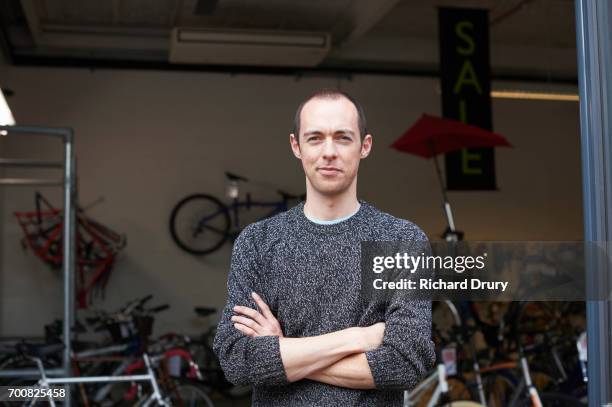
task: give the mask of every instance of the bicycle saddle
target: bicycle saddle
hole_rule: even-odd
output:
[[[248,179],[246,178],[233,173],[227,172],[225,172],[226,177],[230,180],[237,181],[243,181],[248,182]]]
[[[17,350],[25,355],[32,357],[38,358],[42,359],[49,355],[53,354],[58,353],[64,349],[64,343],[50,343],[41,344],[21,343],[16,346]]]
[[[206,307],[195,307],[194,309],[195,313],[199,316],[204,317],[211,315],[217,312],[217,310],[216,308]]]

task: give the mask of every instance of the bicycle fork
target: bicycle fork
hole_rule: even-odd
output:
[[[476,348],[474,344],[473,336],[469,338],[470,349],[472,356],[473,367],[475,375],[477,389],[480,402],[483,406],[487,405],[486,397],[485,396],[484,389],[480,367],[476,351]]]
[[[531,379],[530,372],[527,360],[525,356],[521,354],[520,361],[521,369],[526,387],[527,387],[528,392],[531,402],[532,407],[542,407],[542,405],[537,389],[533,383]]]

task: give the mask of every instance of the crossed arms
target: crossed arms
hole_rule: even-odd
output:
[[[233,311],[237,314],[231,317],[234,328],[252,338],[268,336],[278,336],[280,354],[288,382],[298,381],[305,378],[338,386],[356,389],[369,389],[376,387],[364,352],[376,349],[382,342],[385,327],[385,323],[378,323],[368,327],[354,327],[318,336],[302,338],[288,338],[284,337],[280,324],[261,297],[253,292],[252,297],[260,311],[244,306],[234,306]]]
[[[253,291],[263,292],[266,279],[259,274],[262,268],[258,258],[253,236],[247,227],[235,242],[228,282],[228,300],[219,324],[213,347],[228,380],[237,384],[250,384],[256,386],[283,385],[303,379],[308,379],[342,387],[358,389],[385,388],[410,388],[417,384],[432,365],[435,358],[433,344],[430,337],[431,302],[393,300],[386,304],[384,322],[367,327],[353,327],[318,336],[301,338],[284,338],[280,325],[262,298],[252,295]]]

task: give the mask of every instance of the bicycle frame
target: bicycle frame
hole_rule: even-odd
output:
[[[410,392],[404,390],[404,400],[403,407],[411,407],[417,404],[418,397],[421,393],[430,388],[437,380],[437,384],[431,398],[427,403],[427,407],[433,407],[438,401],[442,394],[448,393],[448,383],[446,380],[446,369],[443,363],[437,365],[436,370],[430,374],[427,378],[418,385]]]
[[[482,405],[487,405],[482,379],[480,364],[476,355],[475,344],[474,346],[473,338],[470,334],[468,340],[472,358],[472,366],[475,376],[475,382],[479,400]],[[453,302],[449,300],[445,300],[444,303],[451,313],[455,325],[459,330],[457,337],[458,343],[463,343],[465,338],[464,337],[466,331],[464,329],[465,325],[463,322],[461,315]]]
[[[189,366],[189,377],[199,380],[202,380],[202,376],[200,372],[199,367],[193,360],[189,352],[181,348],[174,348],[166,351],[161,354],[152,357],[152,361],[156,363],[162,360],[169,360],[174,357],[177,357],[187,362]],[[136,370],[142,369],[147,362],[142,360],[138,360],[128,365],[125,371],[129,374]],[[131,388],[125,398],[129,400],[134,398],[137,392],[137,388],[135,383],[133,383]]]
[[[87,304],[87,298],[95,285],[105,286],[117,254],[125,245],[125,238],[107,227],[94,220],[87,217],[81,208],[77,208],[76,219],[77,225],[75,233],[78,286],[77,298],[80,307],[85,308]],[[32,252],[44,262],[54,268],[59,267],[62,263],[61,240],[64,221],[61,211],[53,207],[49,201],[37,192],[35,196],[35,204],[36,210],[26,212],[18,211],[14,213],[25,236],[21,240],[24,247],[29,247]],[[90,278],[85,278],[86,271]]]
[[[521,373],[521,377],[516,386],[510,398],[509,406],[515,406],[525,390],[527,390],[527,394],[531,400],[531,407],[542,407],[542,403],[537,389],[532,381],[527,359],[522,353],[518,361],[511,361],[498,363],[481,369],[481,373],[509,370],[520,369]]]
[[[237,198],[232,200],[232,204],[228,205],[228,209],[232,217],[234,229],[240,229],[240,223],[239,212],[241,208],[251,209],[251,207],[262,208],[272,208],[272,210],[261,218],[268,218],[278,213],[286,211],[288,208],[288,203],[286,199],[279,202],[275,201],[250,201],[250,195],[247,194],[247,198],[246,201],[241,201]]]
[[[136,375],[114,376],[67,377],[57,378],[51,378],[47,377],[41,358],[31,358],[36,364],[41,374],[41,378],[38,382],[38,386],[45,389],[49,389],[50,385],[57,384],[69,385],[70,384],[118,382],[135,382],[133,381],[149,382],[153,391],[151,395],[145,400],[143,406],[148,406],[155,402],[160,406],[170,407],[170,404],[162,397],[149,356],[145,353],[142,358],[147,370],[146,374]],[[48,401],[51,407],[56,407],[56,402],[49,396]],[[38,399],[34,399],[28,404],[28,407],[35,405]]]

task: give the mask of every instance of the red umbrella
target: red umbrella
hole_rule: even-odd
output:
[[[419,120],[399,138],[393,143],[391,147],[403,152],[410,153],[425,158],[431,158],[436,155],[442,154],[466,148],[499,147],[512,147],[510,143],[501,135],[460,121],[423,114]]]
[[[390,146],[400,151],[416,155],[425,158],[433,158],[444,201],[444,207],[449,227],[444,237],[453,236],[461,238],[463,232],[456,232],[451,208],[448,202],[437,157],[437,155],[468,148],[501,147],[512,147],[510,143],[501,135],[460,121],[423,114],[419,120]]]

